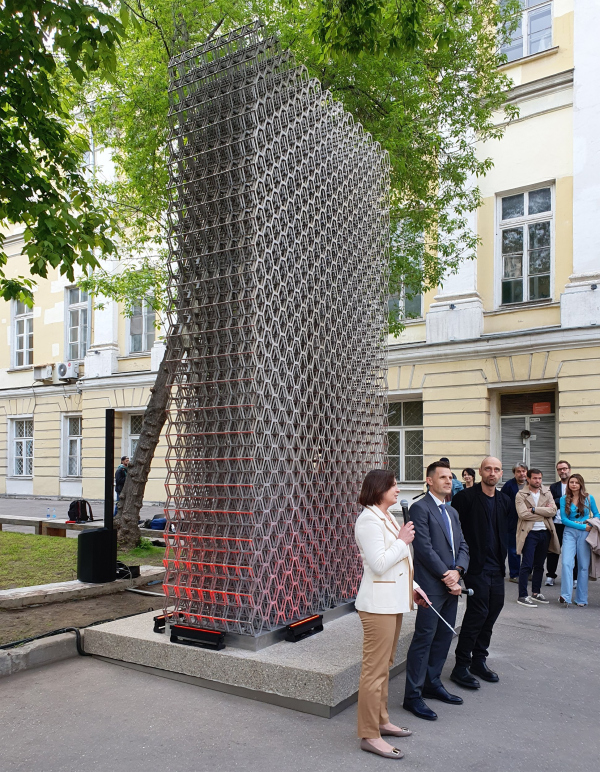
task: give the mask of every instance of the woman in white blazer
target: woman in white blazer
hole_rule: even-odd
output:
[[[410,522],[400,527],[388,510],[397,502],[399,491],[394,474],[387,470],[372,470],[365,478],[359,499],[364,508],[355,525],[355,538],[363,561],[364,571],[355,604],[363,626],[363,657],[358,696],[358,735],[361,739],[361,749],[388,758],[402,758],[404,754],[381,738],[383,736],[407,737],[412,733],[407,729],[393,725],[390,721],[387,707],[389,672],[394,660],[402,621],[402,614],[414,610],[414,603],[426,605],[425,598],[416,591],[417,586],[413,580],[413,565],[409,544],[414,540],[414,525]]]

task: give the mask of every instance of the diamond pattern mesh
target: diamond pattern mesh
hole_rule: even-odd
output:
[[[167,523],[175,529],[167,538],[165,592],[177,622],[253,636],[354,598],[361,568],[352,534],[360,485],[367,470],[384,464],[386,439],[385,340],[389,159],[353,119],[256,23],[177,56],[170,62],[170,229],[172,314],[170,332],[170,407],[167,431]]]

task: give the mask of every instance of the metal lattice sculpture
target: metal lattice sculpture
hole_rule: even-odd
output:
[[[385,443],[385,333],[389,168],[387,155],[288,53],[256,23],[177,56],[170,62],[171,290],[174,309],[170,335],[171,392],[167,460],[168,526],[176,526],[168,538],[165,586],[168,606],[175,604],[174,622],[254,636],[313,613],[335,607],[354,598],[362,570],[353,538],[359,488],[366,471],[383,464]]]

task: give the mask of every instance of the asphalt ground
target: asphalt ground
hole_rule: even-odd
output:
[[[553,601],[549,606],[529,609],[516,605],[517,586],[506,582],[507,602],[495,628],[489,664],[501,675],[499,684],[483,684],[478,692],[463,691],[447,680],[454,660],[451,654],[444,672],[446,683],[466,700],[461,707],[430,702],[440,717],[435,723],[422,721],[401,709],[405,675],[401,674],[390,683],[391,719],[414,730],[413,736],[397,743],[406,754],[402,761],[387,760],[359,751],[356,735],[356,704],[329,720],[127,669],[92,658],[78,658],[21,673],[0,681],[0,768],[5,772],[119,772],[141,772],[156,768],[183,772],[241,770],[261,772],[336,772],[375,771],[395,768],[423,772],[595,772],[599,769],[600,645],[600,582],[590,583],[590,607],[565,609],[557,603],[559,587],[543,589]]]

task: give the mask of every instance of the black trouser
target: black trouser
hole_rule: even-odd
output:
[[[500,570],[496,571],[483,570],[481,574],[472,576],[467,573],[464,577],[465,586],[474,591],[474,595],[467,598],[467,606],[455,652],[457,666],[469,667],[472,661],[480,663],[486,661],[494,624],[503,608],[505,595],[505,589],[504,577]]]
[[[557,578],[557,572],[556,574],[559,558],[559,553],[548,553],[546,562],[547,576],[553,578]],[[555,523],[556,530],[560,545],[562,546],[565,525],[561,523]],[[575,562],[573,572],[573,579],[577,580],[577,572],[578,568],[577,563],[577,559],[575,556]]]
[[[418,607],[414,634],[407,654],[405,700],[410,701],[420,698],[423,688],[436,688],[442,685],[440,676],[447,657],[452,639],[452,632],[438,617],[432,609]],[[432,605],[449,624],[454,628],[459,597],[448,594],[440,596],[429,596]]]
[[[550,532],[546,529],[542,530],[531,530],[528,534],[522,549],[521,558],[521,566],[519,576],[519,597],[524,597],[528,595],[528,577],[533,569],[532,586],[532,595],[540,592],[542,580],[544,563],[547,557],[550,540]]]

